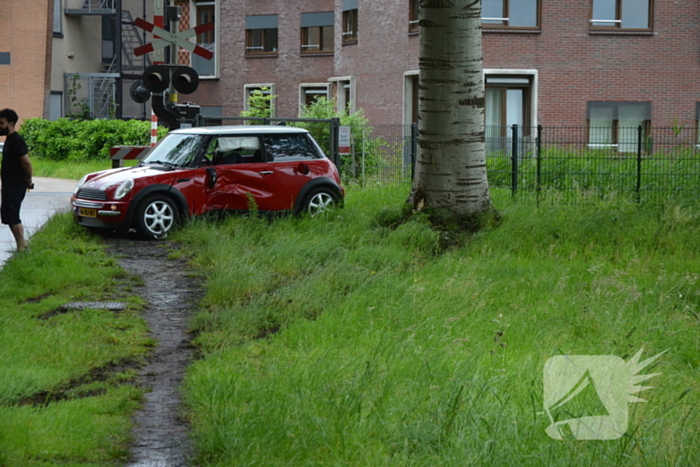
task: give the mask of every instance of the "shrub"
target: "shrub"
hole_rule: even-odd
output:
[[[271,116],[272,110],[272,100],[277,96],[270,94],[270,88],[266,87],[254,90],[248,97],[248,110],[244,110],[240,112],[240,116],[245,117],[255,117],[266,118]]]
[[[30,154],[34,157],[44,158],[59,161],[82,162],[92,160],[103,160],[109,158],[109,150],[112,146],[123,145],[146,146],[150,144],[150,122],[131,120],[127,121],[117,120],[92,120],[78,121],[65,118],[54,121],[49,121],[39,118],[24,120],[20,132],[26,140]],[[161,139],[167,132],[167,128],[159,127],[158,135]]]
[[[370,137],[374,129],[369,124],[369,120],[361,109],[353,113],[348,113],[346,109],[336,110],[336,100],[329,100],[325,97],[320,97],[311,104],[302,109],[301,118],[308,119],[327,119],[338,118],[341,125],[351,126],[351,145],[359,151],[364,151],[365,164],[364,173],[365,177],[377,174],[382,164],[382,156],[381,147],[386,144],[383,139]],[[325,123],[301,122],[296,125],[309,131],[327,154],[330,154],[330,127]],[[358,180],[362,179],[362,166],[350,155],[341,155],[341,165],[340,169],[344,176]]]

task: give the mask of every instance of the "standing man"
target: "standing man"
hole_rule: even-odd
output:
[[[0,136],[5,135],[6,139],[4,143],[0,177],[2,184],[1,190],[0,217],[1,222],[9,226],[15,239],[18,251],[24,251],[26,247],[23,226],[20,219],[20,209],[27,190],[32,187],[32,166],[28,154],[28,149],[24,140],[16,131],[15,127],[18,121],[18,114],[12,109],[2,109],[0,113]]]

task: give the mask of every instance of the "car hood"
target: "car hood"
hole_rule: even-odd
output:
[[[88,178],[81,188],[103,190],[110,186],[119,184],[126,180],[131,179],[135,181],[147,181],[147,184],[154,183],[161,183],[172,184],[172,181],[181,170],[175,169],[170,169],[159,166],[143,166],[141,167],[134,167],[113,169],[95,173],[93,176]]]

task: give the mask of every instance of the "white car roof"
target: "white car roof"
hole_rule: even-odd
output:
[[[211,135],[209,134],[226,135],[251,134],[251,133],[260,134],[301,133],[309,133],[306,129],[285,126],[269,125],[238,125],[234,126],[222,126],[196,127],[174,130],[170,133],[177,134],[190,134]]]

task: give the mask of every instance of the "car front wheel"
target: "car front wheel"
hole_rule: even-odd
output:
[[[168,196],[160,194],[156,194],[150,196],[143,200],[136,211],[135,226],[137,231],[143,236],[150,239],[161,239],[166,238],[169,232],[173,229],[177,222],[178,218],[178,212],[176,206]]]
[[[337,202],[337,196],[330,188],[319,188],[319,189],[312,191],[306,198],[301,212],[307,212],[312,217],[332,211],[335,207]]]

